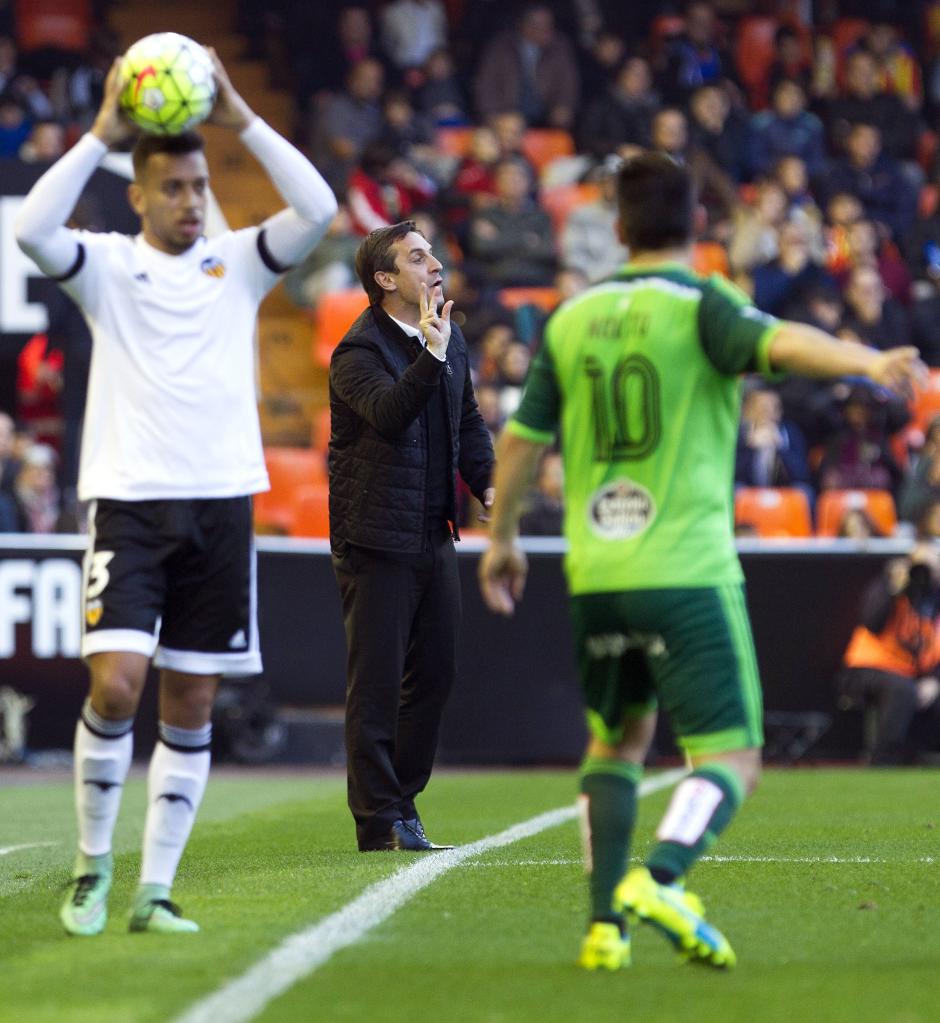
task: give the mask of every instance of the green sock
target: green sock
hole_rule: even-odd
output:
[[[613,893],[626,871],[637,806],[637,786],[642,774],[642,766],[617,759],[586,757],[581,766],[582,822],[586,862],[590,877],[591,914],[593,919],[619,920],[622,916],[613,907]]]
[[[731,821],[744,799],[744,786],[737,772],[723,764],[712,763],[698,768],[677,787],[656,833],[659,842],[654,848],[647,861],[647,865],[654,877],[661,882],[669,882],[685,874],[713,843]]]

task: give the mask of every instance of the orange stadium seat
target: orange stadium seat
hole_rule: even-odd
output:
[[[812,535],[811,517],[809,503],[805,493],[797,488],[780,488],[744,487],[735,490],[734,517],[736,526],[747,525],[754,527],[759,536],[768,538],[791,537],[808,537]]]
[[[293,516],[294,495],[300,487],[316,483],[326,485],[326,466],[323,454],[308,448],[268,447],[264,451],[271,487],[268,492],[257,494],[254,500],[254,516],[256,526],[286,532],[290,529]]]
[[[328,450],[331,428],[331,412],[329,404],[316,412],[312,418],[311,441],[313,449],[320,452],[325,456]]]
[[[854,510],[863,510],[883,535],[888,536],[893,534],[897,525],[897,515],[894,500],[890,492],[882,490],[826,490],[820,494],[817,504],[817,535],[824,537],[832,537],[837,535],[842,521],[847,511]]]
[[[552,187],[540,193],[539,200],[540,204],[548,213],[551,218],[556,235],[562,231],[571,212],[579,206],[596,201],[600,198],[600,187],[595,183],[577,183]]]
[[[775,18],[762,15],[750,15],[742,18],[738,24],[735,41],[734,53],[735,63],[740,79],[745,88],[753,108],[760,109],[767,104],[768,73],[775,56],[774,40],[779,24]]]
[[[543,168],[556,158],[573,155],[575,151],[573,138],[567,131],[560,129],[530,129],[525,132],[523,139],[522,149],[525,156],[533,165],[537,172],[541,172]]]
[[[296,490],[293,496],[289,529],[290,535],[294,537],[329,537],[329,489],[327,483],[312,483],[303,485]]]
[[[727,252],[722,244],[715,242],[703,241],[694,243],[692,255],[692,267],[695,272],[701,275],[706,276],[716,273],[727,277],[731,276]]]
[[[469,151],[473,127],[440,127],[436,133],[436,145],[438,150],[445,155],[463,158]]]
[[[913,425],[923,432],[934,417],[940,413],[940,370],[932,369],[925,386],[916,390],[911,408],[913,419]]]
[[[498,300],[504,307],[514,310],[527,305],[533,305],[548,313],[552,312],[558,305],[560,301],[560,293],[555,287],[515,287],[500,289],[497,293]]]
[[[326,294],[320,299],[314,312],[314,357],[316,362],[324,366],[329,366],[330,358],[334,349],[354,321],[368,306],[368,299],[362,288],[351,288]]]

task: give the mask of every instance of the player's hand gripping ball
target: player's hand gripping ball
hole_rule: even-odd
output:
[[[211,58],[205,48],[190,38],[173,32],[164,32],[149,35],[135,42],[124,56],[123,70],[125,82],[120,99],[121,107],[128,118],[145,131],[157,134],[178,134],[195,126],[207,118],[211,111],[216,97],[216,86]]]

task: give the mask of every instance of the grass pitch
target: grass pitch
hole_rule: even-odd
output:
[[[773,771],[689,883],[738,952],[739,967],[729,975],[677,964],[667,944],[649,929],[634,934],[634,967],[616,974],[588,975],[573,965],[585,922],[586,896],[576,825],[570,822],[463,863],[436,880],[359,941],[340,951],[255,1017],[264,1023],[433,1020],[526,1023],[619,1020],[661,1023],[930,1023],[940,1019],[940,804],[935,771]],[[356,853],[341,778],[251,777],[213,778],[173,895],[204,930],[197,936],[128,935],[126,917],[139,863],[138,845],[144,805],[143,781],[128,784],[116,840],[117,863],[109,926],[99,939],[66,938],[56,916],[75,843],[69,783],[17,785],[0,790],[0,1022],[14,1023],[167,1023],[232,978],[236,978],[285,938],[345,906],[369,885],[416,861],[412,855]],[[466,843],[572,801],[577,786],[574,772],[438,773],[421,804],[432,838]],[[643,855],[669,794],[664,791],[642,800],[635,855]]]

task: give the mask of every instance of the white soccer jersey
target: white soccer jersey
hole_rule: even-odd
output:
[[[81,499],[108,498],[130,500],[232,497],[262,491],[268,487],[255,395],[253,341],[258,306],[279,276],[265,264],[258,246],[258,229],[252,228],[201,239],[182,255],[164,254],[138,236],[78,232],[84,253],[79,267],[61,286],[85,311],[94,339],[77,490]]]

